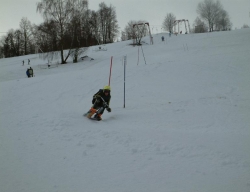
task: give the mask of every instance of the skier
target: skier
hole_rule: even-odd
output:
[[[91,118],[94,113],[96,113],[93,119],[97,120],[99,121],[103,119],[101,117],[104,112],[105,108],[108,112],[111,112],[111,108],[109,106],[110,101],[111,97],[110,93],[111,89],[110,86],[104,86],[104,88],[99,90],[96,94],[93,95],[92,103],[93,105],[89,111],[83,116],[85,116],[89,118]]]

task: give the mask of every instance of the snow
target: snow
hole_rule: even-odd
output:
[[[233,31],[169,36],[165,33],[154,35],[154,44],[150,46],[148,37],[143,38],[145,43],[142,47],[146,62],[144,60],[141,48],[130,46],[131,41],[113,43],[105,46],[106,51],[95,51],[97,46],[90,47],[85,54],[90,58],[75,64],[71,62],[49,69],[45,68],[48,61],[40,59],[37,54],[4,59],[0,60],[0,192],[168,192],[250,192],[250,48],[250,29],[243,29]],[[93,94],[108,84],[111,56],[113,56],[113,63],[111,81],[112,97],[110,106],[113,112],[103,114],[103,121],[90,121],[82,115],[90,109]],[[124,109],[124,73],[123,58],[127,55],[126,76],[126,105]],[[35,78],[27,78],[25,72],[29,58],[35,74]],[[166,42],[160,41],[163,34]],[[56,64],[58,60],[51,61]],[[21,66],[24,59],[25,65]]]

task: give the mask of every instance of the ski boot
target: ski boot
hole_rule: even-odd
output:
[[[103,114],[100,114],[96,113],[94,117],[94,119],[98,120],[98,121],[102,120],[101,115]]]

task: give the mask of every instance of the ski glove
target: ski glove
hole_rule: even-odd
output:
[[[109,107],[105,109],[109,112],[111,112],[111,108],[110,109]]]

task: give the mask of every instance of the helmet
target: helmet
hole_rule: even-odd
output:
[[[103,90],[107,90],[111,91],[111,90],[110,86],[104,86]]]

